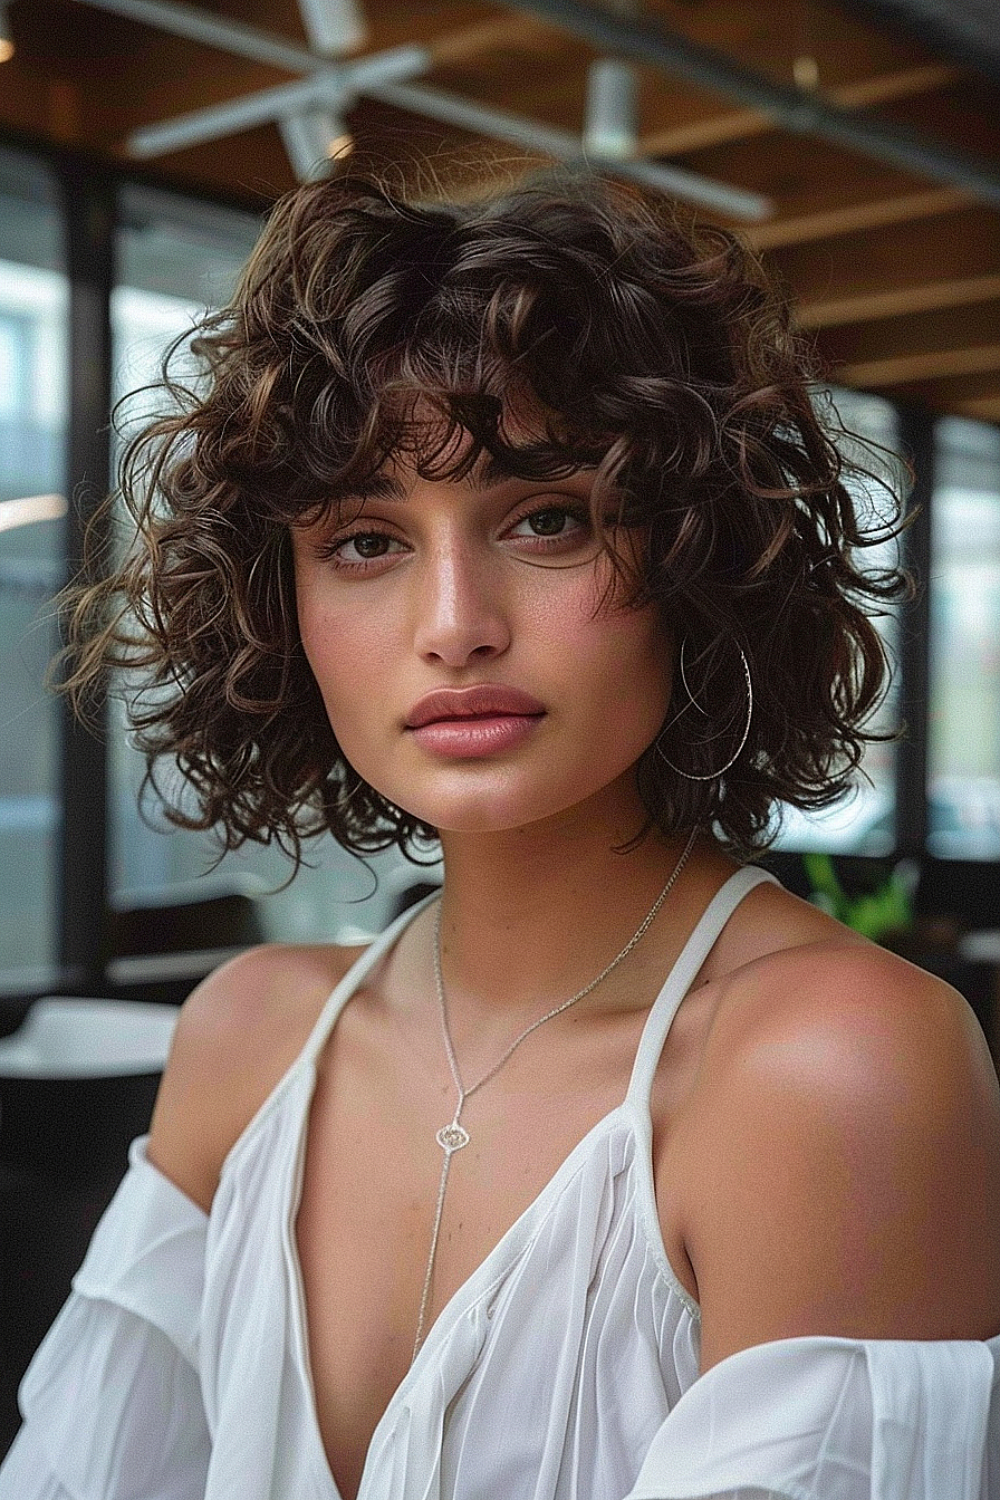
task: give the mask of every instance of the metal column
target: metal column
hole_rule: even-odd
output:
[[[929,410],[910,404],[899,406],[899,446],[915,470],[915,482],[909,505],[920,506],[920,514],[902,538],[903,563],[916,575],[919,591],[915,600],[901,609],[899,647],[901,681],[900,716],[906,727],[906,736],[896,746],[897,847],[899,854],[925,858],[928,827],[927,776],[928,759],[931,533],[935,459],[935,417]]]
[[[110,298],[113,282],[115,195],[112,175],[94,162],[63,157],[59,169],[66,239],[66,266],[69,282],[69,400],[67,481],[70,503],[66,536],[67,578],[72,578],[81,566],[84,529],[110,485],[110,416],[112,377]],[[65,700],[62,705],[62,817],[59,843],[58,918],[61,988],[80,994],[99,993],[103,981],[102,944],[107,898],[107,746],[104,734],[95,735],[75,721]]]

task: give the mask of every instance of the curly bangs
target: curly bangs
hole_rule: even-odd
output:
[[[197,808],[166,807],[175,824],[218,831],[225,849],[275,840],[300,863],[303,839],[327,831],[355,854],[397,846],[413,862],[437,831],[385,799],[349,766],[333,734],[299,639],[288,532],[344,500],[402,451],[425,478],[462,478],[485,451],[509,474],[543,479],[594,466],[593,519],[629,608],[657,605],[686,642],[687,681],[710,723],[676,707],[635,770],[648,820],[636,838],[704,825],[740,860],[772,844],[778,804],[820,809],[843,794],[868,742],[896,737],[862,728],[886,693],[890,662],[869,616],[914,590],[905,571],[861,569],[857,552],[896,537],[908,524],[875,456],[862,464],[831,409],[821,413],[812,352],[759,263],[729,231],[695,226],[673,205],[635,187],[553,171],[512,192],[469,206],[406,203],[372,177],[352,173],[300,187],[277,204],[229,306],[204,318],[189,346],[201,373],[186,383],[170,375],[179,340],[164,360],[162,388],[171,404],[127,445],[119,490],[132,522],[124,560],[66,592],[68,691],[81,709],[108,669],[123,670],[132,726],[152,784],[163,756],[178,763]],[[854,497],[884,487],[891,517],[867,531]],[[618,498],[617,522],[642,528],[643,547],[622,549],[605,521],[607,495]],[[746,720],[746,685],[738,645],[746,655],[755,704],[747,742],[724,775],[711,775],[737,749]],[[514,420],[532,415],[530,441]]]

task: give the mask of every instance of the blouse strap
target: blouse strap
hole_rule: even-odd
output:
[[[765,882],[781,885],[777,877],[758,866],[746,865],[733,873],[711,899],[676,960],[652,1006],[641,1036],[625,1102],[648,1114],[653,1078],[674,1017],[698,972],[734,910],[751,890]]]
[[[328,997],[300,1056],[300,1064],[313,1063],[324,1045],[343,1007],[418,914],[441,895],[439,891],[434,891],[405,909],[370,945],[349,968]]]

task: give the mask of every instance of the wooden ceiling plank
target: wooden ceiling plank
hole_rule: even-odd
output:
[[[447,67],[479,60],[488,63],[490,54],[498,50],[535,49],[539,43],[540,27],[531,17],[511,14],[502,21],[490,20],[467,27],[421,38],[421,44],[427,48],[435,66]]]
[[[1000,342],[1000,297],[990,301],[964,304],[901,316],[892,319],[842,325],[824,330],[816,342],[825,361],[832,366],[843,366],[893,358],[932,354]]]
[[[991,397],[975,398],[966,402],[960,401],[956,402],[953,409],[956,414],[970,417],[979,420],[1000,423],[1000,392],[995,396]]]
[[[753,110],[739,110],[711,116],[676,127],[668,127],[645,134],[638,145],[642,155],[674,156],[778,130],[779,124],[772,116]],[[943,88],[954,81],[958,70],[949,66],[934,64],[862,80],[823,91],[822,97],[845,108],[865,108]]]
[[[750,226],[741,233],[757,250],[766,250],[880,228],[893,224],[911,222],[972,205],[975,200],[971,194],[961,189],[945,187],[846,205],[829,210],[782,219],[758,226]]]
[[[797,320],[803,328],[819,329],[840,324],[892,318],[903,315],[1000,298],[1000,273],[984,276],[933,281],[877,292],[868,292],[828,299],[804,300],[797,305]]]
[[[836,378],[849,385],[868,388],[881,388],[912,383],[919,380],[947,378],[1000,370],[1000,342],[984,345],[940,351],[928,351],[907,356],[897,356],[840,366],[836,372]]]
[[[646,133],[638,142],[638,151],[645,156],[676,156],[770,132],[778,127],[771,118],[752,110],[731,111],[723,115],[714,115],[679,126],[668,127]]]
[[[861,232],[835,240],[784,248],[771,253],[770,262],[802,300],[827,300],[918,286],[933,281],[954,281],[1000,273],[1000,216],[979,205],[939,214],[925,221],[918,236],[907,223],[887,225],[878,235]]]
[[[807,51],[817,59],[820,77],[841,80],[861,72],[887,71],[890,67],[933,60],[927,46],[902,29],[879,25],[848,10],[840,0],[784,0],[779,4],[756,0],[655,0],[647,8],[703,46],[738,56],[750,66],[776,77],[790,77],[793,58]]]
[[[964,405],[977,401],[994,400],[1000,397],[1000,372],[992,371],[912,382],[892,388],[892,394],[895,399],[921,401],[938,410],[953,411]]]
[[[929,94],[945,88],[955,82],[961,74],[955,66],[939,63],[932,64],[843,84],[829,91],[832,101],[846,108],[868,108],[907,98]]]

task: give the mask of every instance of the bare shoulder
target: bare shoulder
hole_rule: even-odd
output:
[[[965,999],[950,985],[872,943],[840,941],[835,935],[770,953],[732,976],[707,1045],[702,1077],[692,1105],[701,1169],[688,1175],[683,1241],[698,1283],[702,1317],[702,1369],[746,1346],[787,1337],[826,1334],[857,1338],[982,1339],[1000,1333],[1000,1084],[981,1029]]]
[[[857,933],[779,885],[767,881],[751,890],[725,928],[719,946],[718,1000],[705,1060],[723,1060],[763,1046],[778,1028],[819,1027],[849,1043],[882,1035],[895,1053],[897,1041],[918,1037],[921,1025],[942,1038],[962,1039],[988,1078],[996,1077],[984,1035],[968,1003],[951,985]]]
[[[205,977],[182,1006],[153,1114],[148,1147],[149,1160],[207,1212],[211,1204],[225,1157],[263,1102],[299,1054],[330,992],[365,949],[326,945],[265,944],[248,950]]]
[[[856,937],[834,922],[829,930],[767,953],[728,976],[712,1036],[711,1063],[720,1067],[762,1065],[766,1058],[829,1063],[853,1061],[863,1070],[894,1059],[899,1068],[910,1058],[925,1069],[951,1066],[979,1080],[991,1097],[997,1090],[996,1074],[983,1032],[967,1000],[950,984],[876,944]],[[811,1039],[823,1053],[775,1050],[775,1043]]]

